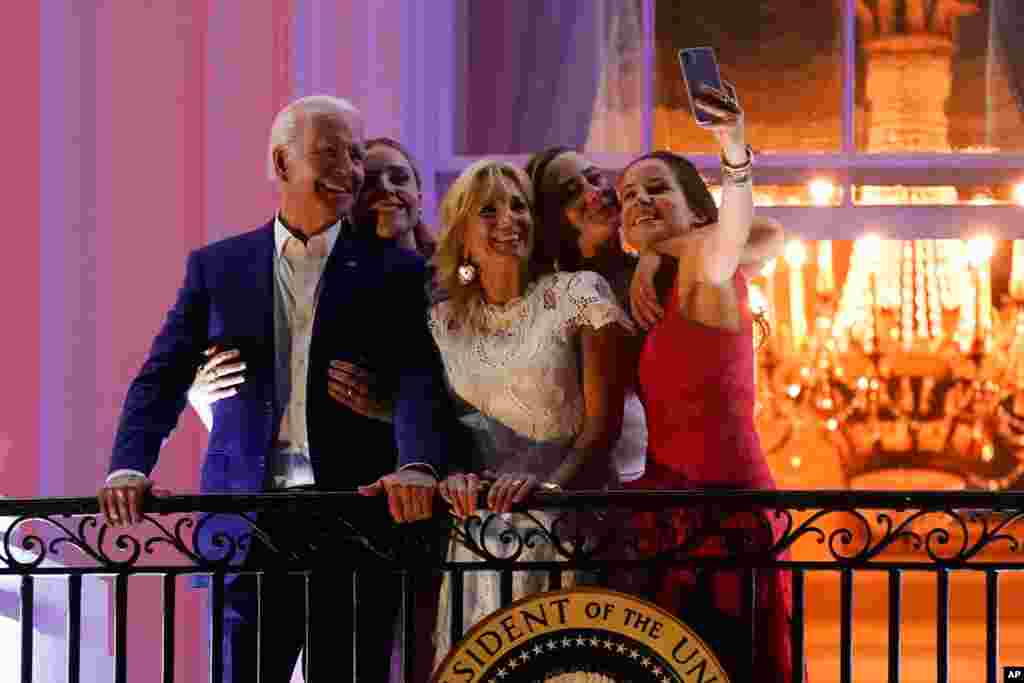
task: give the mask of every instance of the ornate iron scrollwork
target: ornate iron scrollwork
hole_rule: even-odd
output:
[[[131,530],[112,527],[97,513],[78,515],[61,501],[31,501],[31,511],[11,518],[0,543],[0,573],[32,574],[53,559],[77,569],[130,573],[173,557],[174,566],[201,572],[231,571],[255,542],[264,546],[265,556],[293,567],[346,562],[358,567],[383,564],[391,567],[442,568],[449,541],[468,548],[477,561],[530,567],[527,551],[546,544],[557,561],[593,565],[625,561],[698,564],[707,561],[762,567],[787,562],[791,552],[808,543],[825,547],[813,553],[818,559],[841,566],[887,563],[894,557],[946,566],[984,565],[996,553],[1021,553],[1023,510],[999,510],[997,498],[987,507],[973,498],[959,506],[956,493],[944,506],[926,495],[892,496],[892,501],[853,493],[823,494],[823,505],[814,505],[814,493],[773,493],[770,500],[748,499],[726,491],[694,496],[688,493],[661,495],[656,506],[641,494],[606,499],[603,506],[590,497],[565,494],[509,515],[484,514],[460,520],[441,514],[435,520],[408,525],[384,525],[366,521],[365,508],[346,507],[345,499],[309,497],[287,510],[287,525],[265,523],[268,513],[222,510],[171,517],[166,513],[150,512]]]

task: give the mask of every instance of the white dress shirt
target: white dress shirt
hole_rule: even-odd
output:
[[[275,295],[274,320],[276,380],[279,400],[286,401],[271,463],[270,481],[273,488],[280,489],[315,484],[309,453],[306,392],[308,384],[308,358],[322,274],[341,230],[341,221],[303,243],[289,232],[278,216],[275,221]]]
[[[275,381],[278,398],[286,403],[270,463],[269,481],[273,489],[283,489],[315,483],[309,452],[307,418],[308,358],[322,275],[328,259],[341,232],[341,220],[304,243],[289,232],[278,215],[274,224],[274,321]],[[146,477],[138,470],[122,469],[110,473],[106,480],[108,484],[116,478],[127,476]]]

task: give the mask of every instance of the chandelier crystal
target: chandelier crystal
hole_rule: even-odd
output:
[[[971,240],[884,240],[870,234],[854,243],[846,280],[838,292],[832,266],[832,243],[818,242],[812,259],[807,245],[794,241],[786,245],[785,258],[789,305],[786,316],[775,315],[775,263],[768,267],[751,290],[751,308],[768,316],[774,333],[761,344],[758,372],[758,418],[770,453],[785,451],[803,431],[814,430],[838,451],[845,485],[852,488],[882,488],[878,482],[906,481],[915,489],[925,480],[942,487],[1000,490],[1014,486],[1024,475],[1024,245],[1015,241],[1011,294],[1001,307],[993,308],[991,261],[995,243],[985,236]],[[812,260],[816,267],[813,279],[805,272]]]

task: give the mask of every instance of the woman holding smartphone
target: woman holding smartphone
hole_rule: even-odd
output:
[[[638,392],[645,406],[649,439],[645,475],[625,486],[635,489],[771,489],[775,487],[754,426],[754,372],[753,321],[747,301],[747,286],[742,265],[781,246],[781,238],[757,252],[748,248],[753,216],[751,156],[745,140],[743,112],[732,97],[716,89],[702,88],[693,95],[694,108],[711,119],[707,127],[717,138],[722,149],[723,197],[720,211],[692,163],[665,150],[644,155],[629,164],[618,182],[624,240],[645,259],[657,254],[674,258],[679,265],[673,283],[661,293],[665,314],[647,335],[639,359]],[[709,640],[718,641],[727,665],[740,680],[792,681],[789,621],[792,609],[789,582],[783,572],[762,569],[755,572],[756,612],[748,614],[744,571],[671,569],[641,577],[629,587],[706,627]],[[725,525],[757,549],[767,549],[780,534],[782,520],[761,512],[730,516]],[[681,545],[701,533],[700,526],[709,522],[706,509],[673,510],[669,545]],[[636,513],[632,519],[639,539],[647,551],[664,544],[665,513]],[[747,670],[750,652],[736,640],[737,633],[749,633],[751,615],[755,632],[753,660],[757,676]],[[722,533],[692,551],[700,555],[726,555]]]
[[[620,236],[621,210],[613,183],[608,175],[583,155],[569,147],[555,146],[534,154],[527,163],[526,170],[534,189],[539,226],[537,240],[538,259],[562,271],[594,271],[606,279],[617,299],[641,329],[651,328],[665,313],[657,298],[655,281],[671,283],[675,270],[675,260],[653,253],[641,262],[638,256],[625,250]],[[612,454],[621,482],[636,480],[643,473],[647,441],[644,410],[634,390],[627,391],[621,437]],[[752,268],[761,269],[763,256],[773,257],[782,244],[782,228],[776,221],[755,216],[742,259]],[[623,360],[633,364],[643,339],[641,335],[632,338],[629,358]]]

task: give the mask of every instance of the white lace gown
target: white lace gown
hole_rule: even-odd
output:
[[[647,440],[647,431],[645,410],[634,389],[629,389],[624,402],[623,420],[620,438],[611,455],[620,482],[629,482],[640,478],[644,473],[646,465]],[[584,268],[606,274],[613,293],[627,314],[631,314],[629,296],[630,287],[636,271],[638,260],[631,256],[626,256],[624,262],[609,262],[598,257],[588,262],[595,267],[587,268],[588,261],[584,260]]]
[[[475,448],[472,465],[474,471],[529,472],[545,481],[565,458],[582,427],[584,412],[578,339],[581,328],[599,329],[614,322],[631,331],[634,327],[602,277],[593,272],[547,274],[530,285],[522,297],[502,306],[482,304],[477,311],[479,327],[456,316],[448,302],[440,302],[430,310],[430,328],[442,355],[450,390],[475,411],[462,419],[474,436]],[[499,576],[496,572],[470,571],[464,573],[463,632],[499,607]],[[500,520],[484,512],[482,525],[472,529],[473,540],[500,558],[513,551],[515,544],[503,544],[497,535],[511,526],[522,532],[537,527],[533,521],[519,514]],[[447,577],[442,590],[440,611],[435,637],[438,663],[451,648]],[[513,600],[548,588],[547,572],[517,572],[513,576]],[[521,561],[548,561],[560,559],[550,544],[542,541],[520,554]],[[454,542],[449,555],[455,561],[472,561],[478,556]],[[618,477],[611,468],[603,485],[613,485]],[[540,512],[532,512],[547,526],[549,520]]]
[[[620,438],[613,451],[611,457],[620,482],[628,482],[637,480],[644,474],[646,465],[647,434],[645,410],[635,391],[629,391],[625,397],[622,427]]]

